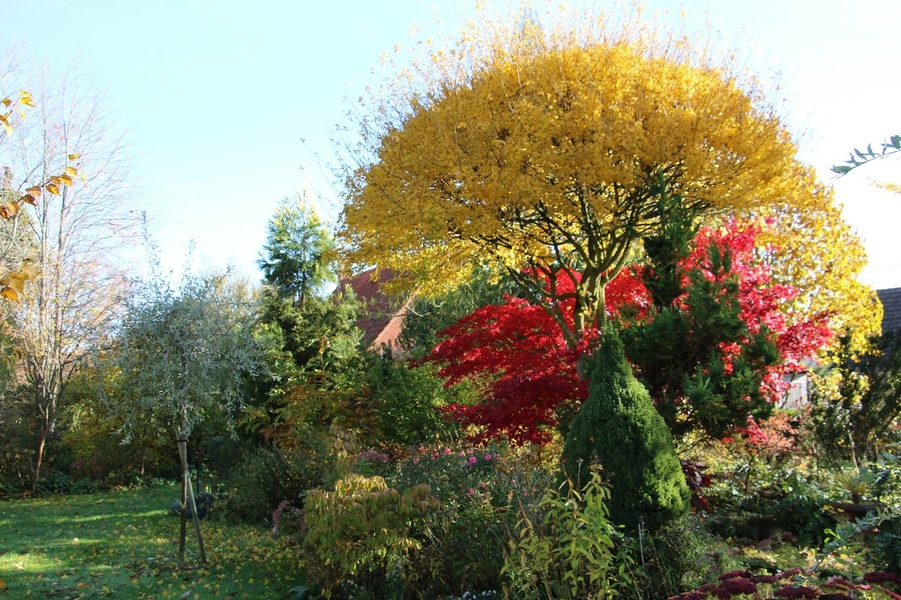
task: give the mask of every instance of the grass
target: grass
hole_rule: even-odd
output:
[[[116,491],[80,496],[58,496],[0,503],[0,598],[102,598],[109,597],[154,599],[257,598],[264,599],[281,598],[300,582],[297,551],[277,539],[273,540],[266,529],[212,519],[201,523],[209,563],[202,567],[196,557],[196,544],[189,524],[187,568],[178,570],[176,560],[180,519],[167,511],[180,490],[174,486],[131,491]]]

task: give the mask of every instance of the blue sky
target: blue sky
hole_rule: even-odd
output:
[[[265,237],[266,223],[281,198],[294,194],[306,176],[326,218],[337,218],[340,197],[325,175],[333,154],[330,138],[348,105],[344,98],[358,96],[368,84],[378,81],[373,71],[383,53],[411,42],[410,31],[415,22],[424,37],[452,36],[463,18],[474,13],[471,2],[424,0],[343,1],[265,0],[235,2],[228,0],[23,0],[4,4],[1,42],[25,41],[28,55],[54,72],[76,60],[107,95],[117,126],[128,130],[134,157],[133,175],[140,183],[133,205],[149,214],[166,263],[176,268],[193,238],[200,263],[233,265],[257,280],[255,264]],[[847,219],[864,239],[871,259],[862,279],[877,288],[901,287],[901,198],[874,189],[867,180],[872,177],[901,179],[901,161],[893,159],[834,182],[827,168],[843,160],[850,150],[901,132],[901,48],[896,39],[901,3],[896,0],[870,0],[858,3],[832,0],[678,1],[645,1],[648,11],[668,12],[674,21],[684,7],[689,27],[710,20],[720,45],[737,48],[752,71],[766,78],[777,71],[784,93],[786,118],[801,143],[801,158],[815,166],[823,178],[835,185]],[[592,2],[606,8],[610,2]]]

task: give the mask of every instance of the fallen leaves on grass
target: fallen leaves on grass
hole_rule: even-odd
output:
[[[0,523],[0,544],[7,552],[0,554],[0,571],[15,572],[0,591],[8,590],[17,597],[92,598],[111,596],[149,599],[176,598],[265,598],[280,597],[299,582],[297,552],[280,540],[270,538],[267,529],[213,520],[203,521],[209,563],[203,568],[190,552],[188,568],[179,569],[176,560],[178,519],[167,514],[166,509],[177,494],[177,487],[158,489],[107,493],[58,499],[39,499],[11,502]]]

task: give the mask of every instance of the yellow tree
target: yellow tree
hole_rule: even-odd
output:
[[[575,298],[574,327],[567,327],[561,314],[554,315],[572,345],[588,323],[604,321],[604,289],[624,265],[642,237],[657,224],[662,199],[674,197],[705,219],[725,214],[761,214],[784,206],[794,215],[812,214],[837,219],[830,194],[814,193],[807,169],[796,162],[796,147],[762,84],[739,69],[733,56],[714,55],[702,41],[657,34],[633,15],[622,19],[585,12],[579,15],[560,13],[540,23],[535,18],[495,20],[483,13],[445,50],[426,45],[425,57],[364,98],[351,116],[361,135],[356,143],[345,145],[346,190],[340,235],[353,265],[376,265],[401,273],[394,285],[418,285],[422,293],[436,292],[465,278],[474,264],[488,262],[514,276],[526,291],[554,312],[560,299]],[[583,274],[573,280],[575,291],[544,290],[542,279],[560,271]],[[796,232],[816,255],[816,230]],[[842,234],[842,242],[860,247],[855,238]],[[835,275],[853,279],[853,269]]]
[[[788,201],[777,202],[760,211],[773,225],[763,229],[758,242],[765,247],[773,249],[764,257],[772,266],[772,275],[777,282],[793,286],[800,293],[785,310],[801,320],[807,315],[825,313],[829,315],[830,327],[836,334],[852,330],[850,348],[853,352],[864,351],[869,337],[880,332],[883,310],[875,292],[856,278],[868,261],[864,248],[847,223],[842,219],[840,206],[835,203],[832,189],[817,181],[810,168],[798,165],[796,179],[799,186],[807,185],[807,194],[816,200],[806,207],[799,207]],[[839,350],[837,335],[830,351]]]

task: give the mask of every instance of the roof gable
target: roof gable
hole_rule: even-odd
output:
[[[384,269],[378,272],[373,268],[351,277],[341,277],[336,291],[343,292],[350,288],[362,305],[356,324],[364,332],[363,343],[367,349],[376,350],[390,349],[395,358],[404,353],[399,341],[403,326],[403,319],[412,302],[412,297],[399,306],[398,300],[382,293],[381,284],[392,280],[396,275],[389,269]]]

